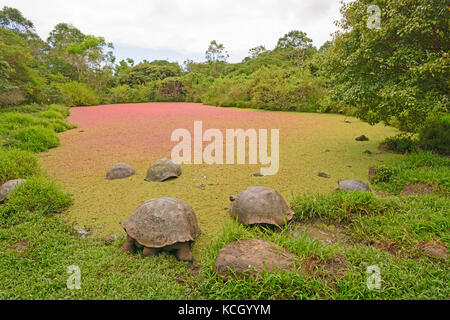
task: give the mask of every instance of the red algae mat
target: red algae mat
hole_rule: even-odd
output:
[[[119,223],[130,216],[141,203],[152,198],[165,196],[176,197],[191,205],[196,213],[203,233],[201,243],[220,231],[224,221],[228,218],[229,196],[240,192],[253,185],[267,186],[276,189],[290,202],[298,194],[330,192],[336,188],[338,179],[356,179],[367,181],[368,167],[397,156],[379,153],[377,147],[382,140],[397,133],[396,129],[382,125],[372,126],[352,118],[348,124],[341,115],[290,113],[214,107],[191,103],[146,103],[72,108],[69,121],[79,127],[60,134],[61,146],[41,155],[40,161],[47,174],[61,183],[66,190],[73,194],[74,204],[65,215],[66,220],[80,227],[92,229],[95,235],[119,235],[123,233]],[[193,132],[194,122],[202,120],[204,131],[211,128],[219,129],[225,134],[225,129],[280,129],[280,169],[278,175],[253,178],[253,174],[260,171],[261,165],[182,165],[183,174],[180,178],[162,183],[149,183],[144,181],[147,169],[154,162],[164,157],[170,158],[172,149],[177,143],[171,141],[172,131],[183,128]],[[124,162],[135,168],[137,175],[125,180],[108,181],[104,178],[110,167],[119,162]],[[371,139],[367,142],[358,142],[354,139],[363,134]],[[318,177],[319,171],[331,175],[330,180]],[[372,150],[373,155],[363,154],[367,150]]]

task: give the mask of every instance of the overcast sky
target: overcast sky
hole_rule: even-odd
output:
[[[314,41],[314,45],[318,47],[331,38],[330,34],[338,29],[332,22],[340,18],[339,9],[340,5],[338,0],[130,0],[126,1],[122,0],[0,0],[0,6],[10,6],[18,9],[35,24],[38,33],[44,40],[57,23],[69,22],[86,34],[105,37],[106,41],[114,43],[117,59],[130,57],[138,61],[144,60],[165,59],[182,62],[188,58],[198,61],[202,61],[210,41],[215,40],[224,44],[230,55],[229,62],[239,62],[248,55],[248,50],[259,45],[263,45],[270,49],[274,48],[279,38],[291,30],[303,30]]]

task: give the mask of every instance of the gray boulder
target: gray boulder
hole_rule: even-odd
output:
[[[371,190],[369,186],[365,183],[361,181],[355,180],[349,180],[343,181],[339,180],[338,182],[339,186],[338,190],[347,191],[359,191],[370,192]]]
[[[6,201],[8,195],[11,191],[15,189],[15,187],[19,185],[24,182],[25,182],[25,180],[17,179],[16,180],[12,180],[7,182],[0,187],[0,203]]]

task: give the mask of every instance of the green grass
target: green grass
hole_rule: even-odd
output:
[[[15,149],[0,149],[0,185],[10,180],[21,178],[26,178],[39,173],[40,169],[36,156],[32,152]]]
[[[450,191],[450,158],[439,156],[429,152],[419,152],[406,155],[398,160],[390,161],[380,166],[375,179],[375,183],[378,189],[387,191],[393,194],[398,195],[406,185],[421,182],[426,182],[432,185],[438,184],[441,194],[448,195]]]
[[[11,147],[34,152],[42,152],[59,145],[59,137],[55,134],[77,127],[64,120],[69,114],[69,109],[66,107],[55,105],[46,108],[35,106],[28,106],[5,108],[0,109],[0,147]]]
[[[84,239],[75,236],[73,229],[69,226],[58,216],[52,216],[30,220],[6,229],[0,229],[0,251],[2,255],[0,262],[0,299],[137,299],[186,299],[193,296],[188,287],[182,285],[183,281],[188,281],[189,270],[187,264],[178,262],[173,256],[160,256],[153,259],[147,259],[143,257],[120,253],[118,249],[123,239],[110,244],[98,239]],[[77,265],[81,271],[81,289],[72,291],[66,288],[66,283],[68,278],[67,267]],[[9,248],[22,241],[27,241],[27,247],[23,252]]]
[[[221,235],[214,239],[212,245],[205,250],[205,261],[202,267],[201,274],[200,290],[202,297],[209,299],[271,299],[300,300],[331,299],[335,300],[344,299],[448,299],[448,264],[427,258],[416,259],[412,258],[397,258],[386,252],[367,245],[356,244],[348,247],[344,247],[337,245],[325,246],[318,241],[302,237],[296,238],[289,235],[287,228],[280,232],[262,232],[256,228],[246,228],[231,222]],[[309,278],[302,274],[284,273],[266,273],[257,278],[251,277],[246,279],[238,278],[223,279],[216,274],[213,269],[215,259],[221,247],[227,243],[248,238],[256,238],[271,241],[298,255],[301,262],[305,261],[309,256],[318,257],[322,262],[338,254],[344,255],[350,264],[345,277],[329,282],[322,278]],[[381,271],[381,290],[368,290],[367,285],[367,267],[377,265]]]
[[[30,219],[35,220],[40,217],[60,213],[69,207],[71,203],[70,195],[63,191],[56,182],[47,179],[41,176],[34,176],[18,186],[8,195],[9,199],[4,205],[0,207],[0,225],[7,227],[11,225],[22,223]]]
[[[394,242],[402,254],[413,256],[419,254],[417,246],[420,242],[437,240],[443,242],[448,248],[450,241],[448,231],[450,227],[450,220],[448,216],[450,209],[450,201],[447,197],[431,196],[416,196],[404,198],[398,198],[380,199],[371,193],[351,192],[336,192],[330,195],[304,196],[298,197],[293,205],[296,213],[296,220],[300,223],[318,218],[329,223],[342,224],[350,233],[355,242],[374,243],[380,244],[384,241]]]

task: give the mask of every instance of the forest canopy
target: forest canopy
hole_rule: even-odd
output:
[[[204,62],[185,61],[183,65],[162,60],[135,62],[131,59],[116,61],[113,50],[114,46],[101,36],[83,34],[77,27],[67,23],[58,23],[45,41],[37,35],[34,24],[14,8],[4,7],[0,12],[0,107],[28,103],[47,104],[58,103],[70,106],[86,106],[100,104],[163,101],[190,101],[226,107],[243,107],[273,110],[310,112],[334,112],[357,116],[371,124],[382,122],[395,125],[408,132],[417,132],[429,121],[449,111],[449,38],[448,29],[449,7],[445,0],[376,0],[358,0],[341,5],[342,20],[336,22],[341,30],[320,48],[316,48],[306,33],[300,30],[292,30],[281,36],[272,50],[262,46],[249,49],[249,56],[239,63],[227,63],[229,55],[224,44],[214,39],[206,50]],[[375,13],[368,9],[375,4],[379,7],[379,26],[371,28],[369,24]]]

